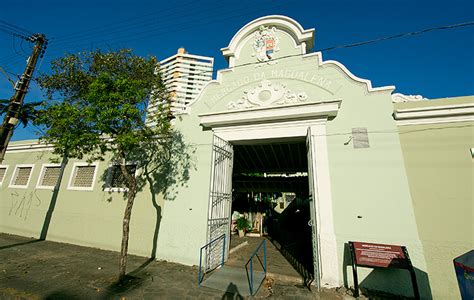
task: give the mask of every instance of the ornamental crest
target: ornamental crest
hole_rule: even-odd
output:
[[[273,105],[279,105],[296,104],[305,102],[309,99],[305,92],[294,92],[287,88],[286,84],[274,83],[268,80],[262,80],[257,86],[250,90],[245,90],[242,97],[239,100],[228,102],[228,109],[232,110],[237,109],[246,109],[260,107],[265,107]]]
[[[251,55],[256,57],[259,62],[266,62],[270,61],[273,57],[274,53],[279,51],[278,45],[279,41],[278,37],[275,35],[276,31],[276,27],[269,28],[262,25],[256,33],[255,31],[255,36],[253,48],[254,48],[254,53]]]

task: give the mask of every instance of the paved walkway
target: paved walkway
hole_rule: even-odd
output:
[[[274,279],[279,279],[284,281],[296,283],[302,285],[303,283],[303,278],[280,252],[272,242],[267,237],[239,237],[235,235],[231,235],[231,250],[241,244],[244,244],[228,256],[229,258],[225,265],[240,267],[244,266],[258,245],[264,240],[266,240],[267,267],[269,275]],[[261,270],[257,260],[255,258],[254,267],[257,270]],[[261,248],[259,252],[260,257],[263,257],[263,249]]]
[[[151,260],[144,257],[129,256],[128,269],[128,279],[125,284],[119,285],[115,283],[118,267],[119,253],[67,244],[36,240],[0,233],[0,299],[244,299],[246,298],[231,292],[225,293],[197,286],[197,267],[191,267],[168,262]],[[343,299],[342,296],[330,291],[326,291],[321,294],[315,294],[301,286],[277,281],[273,279],[267,279],[253,298],[296,299]]]

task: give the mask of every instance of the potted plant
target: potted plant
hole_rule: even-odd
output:
[[[242,216],[243,217],[239,217],[236,221],[236,225],[239,235],[239,237],[243,237],[245,234],[245,230],[249,227],[249,223],[247,219],[246,218]]]

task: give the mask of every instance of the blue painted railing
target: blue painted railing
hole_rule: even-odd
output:
[[[267,272],[266,251],[266,240],[264,239],[257,247],[256,249],[250,257],[245,266],[247,274],[247,278],[249,283],[249,287],[250,295],[253,295],[253,288],[254,290],[253,281],[253,257],[257,257],[260,264],[263,268],[265,276],[264,277],[265,279]],[[263,264],[258,253],[263,244]],[[249,270],[249,265],[250,267],[250,273]]]
[[[206,272],[207,271],[211,271],[216,268],[214,268],[209,270],[202,271],[202,257],[203,249],[207,248],[208,247],[212,244],[222,239],[223,239],[222,256],[220,267],[224,265],[225,252],[226,246],[226,235],[225,233],[211,241],[202,247],[201,246],[200,253],[199,267],[198,276],[198,285],[200,286],[202,282],[202,280]]]

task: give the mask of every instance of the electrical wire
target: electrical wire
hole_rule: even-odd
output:
[[[470,21],[472,22],[468,22],[450,25],[434,27],[429,28],[417,31],[408,32],[390,36],[349,44],[340,45],[323,48],[315,50],[314,52],[318,52],[329,51],[337,49],[345,48],[349,48],[390,40],[405,37],[418,35],[433,31],[453,29],[470,26],[474,25],[474,21]],[[178,77],[181,79],[185,79],[191,76],[207,75],[211,71],[204,71],[188,75],[182,75]],[[252,65],[263,64],[259,62],[253,62],[251,63],[247,63],[228,68],[225,69],[234,69]],[[293,57],[303,56],[303,54],[298,54],[294,55],[289,55],[280,57],[274,59],[275,61]],[[176,30],[182,30],[186,28],[180,28]],[[214,22],[214,20],[211,21]]]
[[[186,14],[181,13],[179,18],[186,18],[188,22],[180,22],[179,27],[174,22],[166,26],[160,24],[159,28],[154,28],[137,32],[127,33],[114,38],[109,38],[98,42],[98,44],[105,43],[112,45],[148,38],[179,31],[200,26],[214,23],[218,21],[226,20],[232,18],[244,16],[253,13],[261,12],[265,8],[270,8],[272,9],[282,7],[288,5],[288,2],[270,7],[264,6],[265,7],[250,8],[246,7],[239,9],[234,9],[231,11],[223,12],[217,6],[213,9],[205,11],[210,12],[217,10],[215,14],[209,15],[204,17],[200,16],[199,21],[194,20],[190,17],[197,16],[197,12],[193,11]],[[80,44],[73,47],[78,48],[90,45],[90,41],[86,44]],[[61,44],[57,42],[50,46],[54,48]],[[53,49],[53,53],[59,51]],[[187,25],[184,28],[183,25]],[[207,20],[203,22],[202,20]]]
[[[28,35],[32,35],[33,33],[33,32],[21,27],[16,25],[0,19],[0,23],[4,24],[4,26],[9,27],[18,32],[22,34]]]

